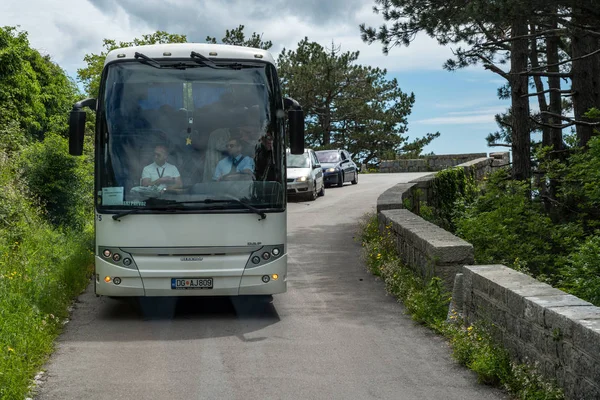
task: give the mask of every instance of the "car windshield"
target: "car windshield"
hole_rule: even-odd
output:
[[[202,208],[207,210],[216,206],[201,202],[205,199],[232,196],[258,208],[282,208],[284,203],[283,164],[282,120],[276,116],[279,102],[273,89],[274,72],[269,64],[246,63],[243,68],[209,68],[201,64],[192,63],[185,68],[157,68],[138,62],[121,62],[109,66],[100,107],[99,190],[98,207],[125,209],[146,207],[151,210],[149,199],[159,198],[185,204],[185,208]],[[219,208],[243,208],[238,202],[220,203]]]
[[[286,163],[288,168],[308,168],[310,167],[308,155],[307,153],[297,155],[288,153],[287,155],[287,159]]]
[[[336,151],[322,151],[320,152],[316,152],[317,157],[320,163],[335,163],[341,160],[338,152]]]

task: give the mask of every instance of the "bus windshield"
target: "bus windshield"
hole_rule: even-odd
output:
[[[279,110],[282,106],[281,96],[276,85],[277,80],[274,67],[269,64],[236,62],[233,66],[216,68],[194,63],[162,64],[162,68],[134,61],[108,64],[99,108],[97,163],[98,209],[106,211],[139,208],[156,211],[156,204],[179,203],[186,209],[203,211],[230,209],[249,211],[239,201],[207,202],[202,200],[236,199],[259,209],[281,209],[285,203],[283,164],[283,124]]]

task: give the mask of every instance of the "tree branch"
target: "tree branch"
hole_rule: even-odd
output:
[[[537,121],[537,120],[530,116],[530,120],[531,120],[538,125],[551,128],[555,128],[562,129],[575,125],[574,121],[567,124],[560,125],[548,124]]]
[[[593,122],[579,121],[572,118],[553,113],[546,111],[542,111],[541,114],[545,114],[562,120],[572,122],[573,124],[593,127],[600,126],[600,122]]]
[[[530,71],[547,68],[547,67],[551,67],[563,65],[572,62],[572,61],[581,60],[594,55],[600,53],[600,49],[597,49],[597,50],[579,57],[574,58],[557,63],[548,65],[540,66],[533,68],[530,69]]]
[[[524,71],[516,73],[509,73],[512,75],[520,75],[535,76],[539,76],[548,77],[553,76],[565,78],[569,78],[573,75],[570,73],[547,72],[546,72]]]
[[[480,45],[482,47],[486,47],[495,46],[503,44],[509,43],[516,40],[535,37],[544,36],[548,34],[561,33],[566,33],[565,29],[551,29],[549,30],[543,31],[532,34],[517,36],[501,40],[485,42]]]
[[[567,90],[563,90],[552,88],[547,90],[546,90],[535,93],[527,94],[520,96],[523,97],[531,97],[536,96],[540,94],[543,94],[553,92],[557,92],[562,94],[566,96],[571,96],[575,95],[575,92]]]
[[[513,146],[510,144],[504,144],[498,143],[500,144],[495,143],[491,144],[492,143],[488,143],[488,147],[509,147],[509,148]]]
[[[501,76],[507,80],[509,80],[509,74],[493,64],[491,60],[484,56],[477,53],[477,57],[484,61],[484,68],[493,72]]]

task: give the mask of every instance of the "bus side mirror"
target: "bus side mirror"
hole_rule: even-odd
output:
[[[76,156],[81,156],[83,152],[84,137],[86,118],[86,113],[81,109],[84,107],[88,107],[94,110],[96,109],[96,99],[86,99],[77,103],[76,103],[70,113],[69,120],[69,154]]]
[[[290,150],[291,154],[304,154],[304,114],[303,110],[291,110],[288,112],[289,128]]]

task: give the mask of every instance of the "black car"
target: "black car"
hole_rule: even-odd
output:
[[[323,170],[325,186],[329,186],[336,185],[340,187],[346,182],[350,182],[353,184],[358,184],[358,167],[352,160],[349,153],[345,150],[339,149],[334,150],[321,150],[315,152]]]

